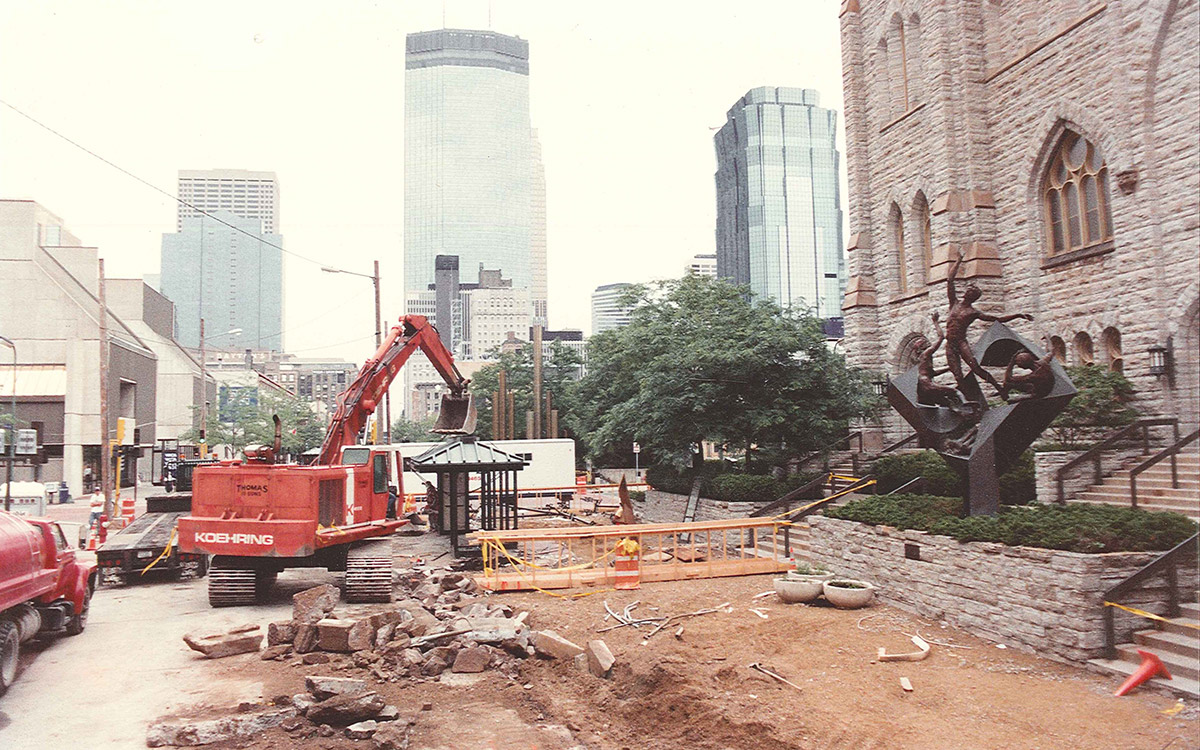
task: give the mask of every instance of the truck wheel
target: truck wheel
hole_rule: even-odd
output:
[[[392,583],[392,556],[390,539],[365,541],[350,549],[347,554],[345,581],[347,602],[389,602],[393,600]]]
[[[66,634],[72,636],[77,635],[82,633],[86,627],[90,606],[90,601],[92,594],[92,590],[90,586],[86,590],[82,607],[80,612],[70,617],[66,625]]]
[[[18,630],[14,622],[8,621],[0,621],[0,695],[4,694],[7,689],[15,680],[19,658],[20,644]]]

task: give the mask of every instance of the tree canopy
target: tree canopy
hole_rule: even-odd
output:
[[[636,440],[659,459],[681,464],[689,459],[693,444],[706,440],[747,451],[755,447],[768,461],[816,449],[842,436],[851,418],[868,414],[875,403],[866,375],[847,367],[842,356],[827,345],[819,319],[784,310],[771,301],[752,299],[747,289],[691,273],[682,279],[631,288],[624,301],[634,305],[629,325],[594,336],[589,345],[587,375],[578,386],[573,424],[594,456]]]
[[[323,440],[325,427],[317,417],[310,405],[290,394],[262,388],[226,388],[222,389],[218,405],[210,408],[208,413],[207,440],[210,446],[227,445],[238,453],[247,445],[272,443],[274,438],[273,415],[279,415],[282,426],[282,448],[284,452],[295,455],[319,446]],[[193,429],[182,434],[181,439],[189,441],[199,441],[199,430]]]

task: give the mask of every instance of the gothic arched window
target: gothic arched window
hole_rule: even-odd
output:
[[[1052,256],[1097,246],[1112,241],[1112,231],[1107,166],[1097,146],[1069,129],[1064,134],[1052,156],[1042,184],[1047,242],[1047,255]]]
[[[908,290],[907,269],[907,261],[904,243],[904,230],[902,213],[898,205],[893,201],[890,211],[889,221],[897,264],[897,277],[899,294],[906,294]]]
[[[932,249],[933,251],[931,216],[930,208],[924,193],[919,191],[914,202],[914,220],[921,252],[921,265],[919,277],[921,282],[927,283],[932,262]]]

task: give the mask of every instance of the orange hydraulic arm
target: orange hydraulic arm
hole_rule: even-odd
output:
[[[450,387],[452,398],[463,398],[469,381],[458,371],[451,354],[442,343],[435,328],[423,315],[406,315],[392,328],[376,353],[363,366],[355,379],[339,397],[339,404],[324,439],[316,465],[330,465],[335,462],[342,447],[354,444],[356,437],[409,357],[420,348]]]

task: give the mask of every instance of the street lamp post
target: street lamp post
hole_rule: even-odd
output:
[[[378,350],[382,342],[382,330],[379,261],[375,260],[373,268],[373,274],[371,275],[329,267],[321,267],[322,272],[347,274],[371,279],[374,286],[375,308],[375,343]],[[386,422],[384,434],[384,443],[390,443],[390,390],[385,395],[384,417]],[[377,406],[375,415],[376,419],[376,438],[374,442],[378,443],[380,434],[379,426],[381,414],[381,408]]]
[[[13,371],[11,399],[11,424],[9,428],[8,460],[6,474],[5,507],[6,512],[11,510],[11,489],[13,465],[15,461],[16,427],[16,396],[17,352],[15,343],[6,337],[0,335],[0,341],[13,350]]]

